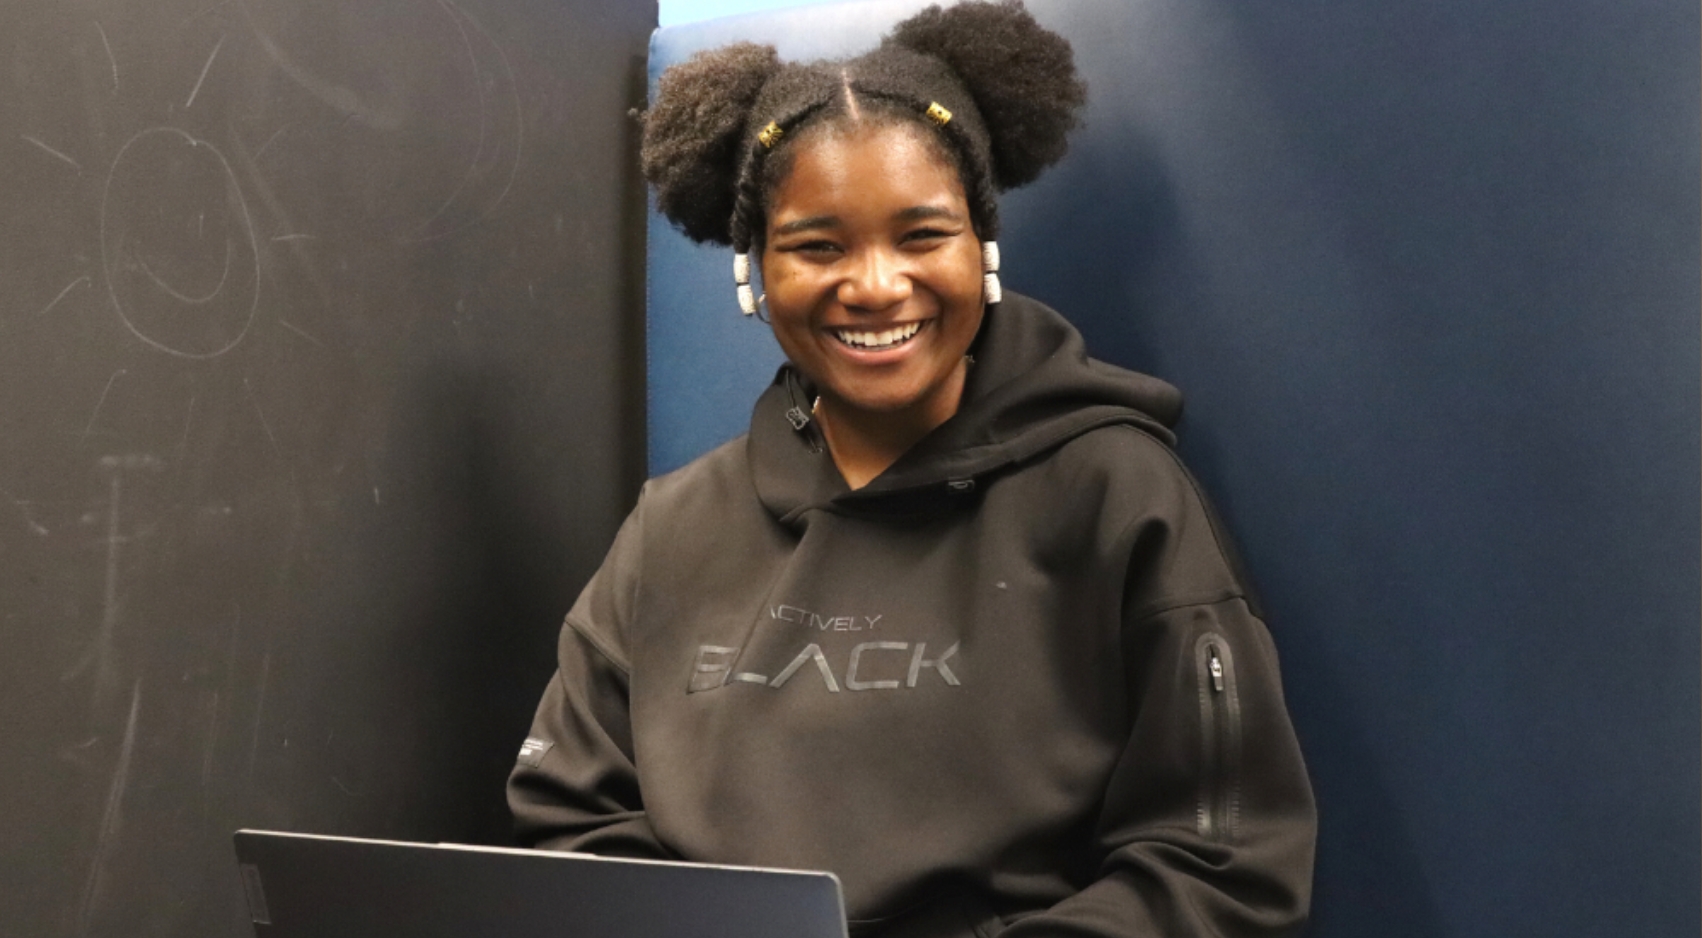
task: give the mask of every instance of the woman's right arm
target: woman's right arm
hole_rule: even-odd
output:
[[[517,840],[524,846],[645,859],[674,859],[673,854],[659,841],[645,814],[634,762],[629,706],[630,668],[625,639],[640,582],[642,501],[625,522],[604,562],[567,615],[558,640],[558,670],[546,689],[507,788],[508,803],[515,819]]]

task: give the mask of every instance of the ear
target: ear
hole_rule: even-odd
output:
[[[738,147],[751,109],[764,86],[780,66],[775,48],[765,45],[738,43],[696,54],[662,73],[652,107],[645,114],[641,158],[646,179],[655,187],[660,211],[697,242],[730,243],[729,223],[734,207],[734,190],[738,172]]]
[[[943,60],[958,74],[974,99],[990,134],[996,186],[1006,190],[1027,184],[1066,153],[1068,132],[1078,125],[1078,112],[1086,99],[1086,87],[1076,71],[1069,41],[1040,25],[1017,0],[978,2],[974,0],[943,9],[935,5],[897,25],[884,41]]]

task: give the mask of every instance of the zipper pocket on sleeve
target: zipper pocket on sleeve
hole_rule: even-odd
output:
[[[1233,655],[1226,640],[1214,632],[1199,637],[1195,645],[1195,659],[1200,715],[1201,776],[1197,815],[1197,831],[1202,838],[1224,843],[1234,842],[1237,832],[1240,796],[1241,752],[1241,720]]]

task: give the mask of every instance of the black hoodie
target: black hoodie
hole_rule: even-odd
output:
[[[756,404],[751,433],[648,485],[605,562],[568,615],[559,643],[559,672],[547,689],[508,790],[523,843],[612,855],[829,870],[841,876],[854,933],[894,938],[1283,935],[1306,918],[1316,822],[1309,784],[1282,700],[1275,653],[1253,597],[1207,503],[1170,448],[1181,396],[1166,383],[1087,358],[1079,334],[1051,309],[1009,292],[982,328],[959,412],[863,489],[850,492],[807,418],[808,391],[788,368]]]

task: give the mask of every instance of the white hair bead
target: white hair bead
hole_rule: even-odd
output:
[[[983,281],[984,289],[984,299],[986,304],[996,304],[1002,301],[1002,289],[997,273],[989,272],[984,275]]]
[[[747,283],[737,284],[737,293],[739,305],[745,316],[755,315],[758,309],[757,302],[751,286]]]
[[[749,284],[751,271],[750,260],[748,253],[734,253],[733,264],[734,281],[738,284]]]
[[[1000,250],[996,241],[984,241],[982,245],[982,254],[984,271],[990,273],[998,272],[1000,268]]]

